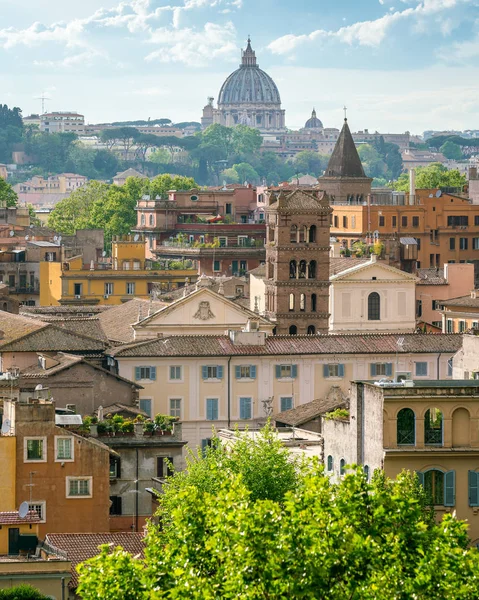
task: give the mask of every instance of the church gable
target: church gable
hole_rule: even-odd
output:
[[[413,283],[417,280],[415,276],[380,262],[371,262],[358,265],[331,277],[331,281],[345,282],[352,281],[386,280],[390,281],[395,280],[404,283],[408,282]]]

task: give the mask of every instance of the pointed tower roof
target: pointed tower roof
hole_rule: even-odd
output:
[[[345,117],[343,126],[325,172],[325,177],[338,177],[363,178],[367,177],[365,173],[354,142],[347,121]]]
[[[256,56],[253,50],[251,45],[251,41],[250,37],[248,37],[246,49],[242,53],[242,62],[241,66],[258,66],[256,60]]]

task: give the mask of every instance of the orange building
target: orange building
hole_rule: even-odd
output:
[[[331,234],[339,239],[345,247],[350,247],[355,241],[376,238],[383,242],[391,263],[401,263],[404,269],[440,267],[445,263],[463,263],[479,259],[479,204],[474,204],[467,198],[433,189],[417,189],[415,196],[399,193],[372,192],[362,204],[334,203],[331,227]],[[411,253],[411,244],[416,246]]]

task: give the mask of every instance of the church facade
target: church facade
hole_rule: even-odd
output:
[[[248,39],[246,50],[242,51],[242,60],[239,68],[229,75],[220,89],[217,109],[213,105],[213,98],[208,98],[208,103],[203,110],[202,127],[205,128],[214,123],[230,127],[241,124],[256,128],[262,133],[281,133],[286,131],[285,122],[285,111],[281,107],[281,98],[276,84],[268,74],[259,68],[255,53],[251,46],[251,40]]]

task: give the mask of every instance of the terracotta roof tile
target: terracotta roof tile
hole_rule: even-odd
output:
[[[433,268],[426,268],[422,269],[418,269],[416,274],[419,279],[418,285],[447,285],[447,281],[444,276],[444,271]]]
[[[134,339],[134,331],[131,326],[147,316],[156,312],[168,305],[164,302],[144,300],[139,298],[133,298],[133,299],[120,305],[114,307],[109,310],[102,313],[99,317],[102,329],[107,337],[110,341],[127,343]]]
[[[59,351],[84,353],[82,352],[102,351],[106,348],[107,342],[103,341],[68,331],[52,324],[43,324],[41,328],[26,332],[10,341],[0,340],[0,351],[17,352],[48,352]],[[38,321],[31,320],[37,325]]]
[[[39,517],[36,511],[29,511],[24,518],[19,517],[18,511],[2,511],[0,514],[0,525],[7,525],[22,524],[38,522],[40,521]]]
[[[446,300],[441,300],[441,304],[447,307],[449,306],[456,307],[475,308],[479,308],[479,295],[475,298],[471,297],[471,295],[466,295],[468,296],[464,296]]]
[[[336,386],[332,388],[333,393],[328,394],[327,398],[321,399],[317,399],[282,412],[272,416],[272,420],[278,423],[283,423],[292,426],[299,426],[323,414],[331,411],[337,408],[349,407],[349,402],[342,392],[340,388]]]
[[[35,331],[37,331],[47,326],[48,324],[39,320],[20,315],[0,311],[0,331],[2,335],[0,337],[0,346],[9,343]]]
[[[69,533],[47,534],[46,541],[54,549],[58,549],[66,552],[68,560],[72,562],[72,578],[68,586],[75,589],[78,584],[78,575],[76,569],[77,565],[99,554],[99,546],[110,543],[113,549],[119,545],[133,556],[143,555],[144,550],[143,533],[137,532],[119,532],[115,533]]]

